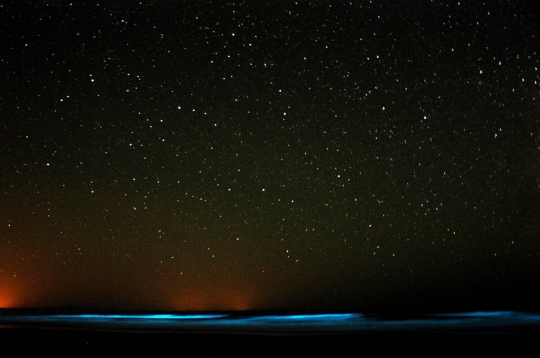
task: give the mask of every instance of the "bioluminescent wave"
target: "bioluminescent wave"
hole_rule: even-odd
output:
[[[284,334],[347,334],[377,332],[495,332],[507,332],[540,331],[540,314],[536,313],[505,311],[483,312],[478,311],[424,315],[404,319],[392,317],[351,313],[336,314],[242,315],[234,313],[210,314],[54,314],[40,314],[0,313],[0,325],[15,326],[86,329],[95,330],[145,331],[160,331],[193,333]]]
[[[477,311],[473,312],[464,312],[454,313],[436,314],[433,316],[444,317],[478,317],[482,318],[493,317],[508,317],[516,315],[521,313],[510,311],[492,311],[494,312],[486,311]]]
[[[324,321],[338,321],[345,320],[353,318],[359,318],[363,316],[362,314],[358,313],[349,313],[345,314],[314,314],[292,315],[279,315],[257,316],[249,318],[251,320],[276,321],[294,321],[301,322]]]

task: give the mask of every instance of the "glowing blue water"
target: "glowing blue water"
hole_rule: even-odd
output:
[[[259,316],[251,317],[250,320],[261,320],[272,321],[276,320],[281,321],[281,320],[286,321],[321,321],[319,320],[328,321],[339,321],[354,318],[358,318],[364,315],[357,313],[359,314],[314,314],[292,315],[277,315]]]
[[[382,317],[375,315],[364,315],[360,313],[326,314],[259,315],[239,314],[120,314],[34,314],[8,313],[0,311],[0,325],[51,327],[104,330],[109,329],[131,331],[169,331],[211,333],[274,334],[339,333],[420,331],[425,332],[505,332],[540,331],[540,314],[536,313],[505,311],[483,312],[485,311],[435,314],[403,319]]]
[[[492,311],[494,312],[486,311],[478,311],[474,312],[451,313],[443,314],[438,314],[433,316],[446,317],[481,317],[479,318],[488,317],[507,317],[514,316],[519,314],[518,312],[508,311]]]

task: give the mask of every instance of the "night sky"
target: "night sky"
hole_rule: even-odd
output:
[[[537,306],[540,295],[540,10],[536,1],[287,1],[10,1],[0,2],[0,307],[52,307],[118,310],[250,310],[273,309],[318,310],[423,309],[526,309]]]

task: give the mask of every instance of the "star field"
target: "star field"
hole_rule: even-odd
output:
[[[42,306],[120,309],[167,309],[190,310],[295,308],[320,309],[485,304],[505,308],[536,301],[540,258],[540,124],[540,68],[538,6],[524,1],[481,4],[475,1],[337,2],[134,2],[130,6],[116,2],[29,1],[1,5],[0,110],[0,307]],[[494,297],[512,291],[515,298]]]

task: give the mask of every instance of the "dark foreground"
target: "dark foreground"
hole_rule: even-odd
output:
[[[336,315],[232,315],[228,314],[208,315],[139,315],[19,314],[0,312],[0,346],[3,352],[13,352],[3,356],[24,356],[30,354],[51,354],[55,356],[161,356],[204,357],[360,357],[447,356],[485,356],[490,354],[519,356],[535,350],[540,337],[540,314],[505,312],[485,312],[400,318],[358,314]]]
[[[487,334],[399,333],[362,334],[358,335],[294,336],[228,335],[220,334],[216,335],[164,333],[130,333],[69,330],[11,329],[0,330],[0,345],[4,352],[12,352],[1,356],[10,357],[18,357],[37,354],[51,355],[57,357],[130,357],[137,356],[154,357],[354,357],[476,357],[496,355],[501,356],[524,356],[536,349],[539,336],[532,334]]]

